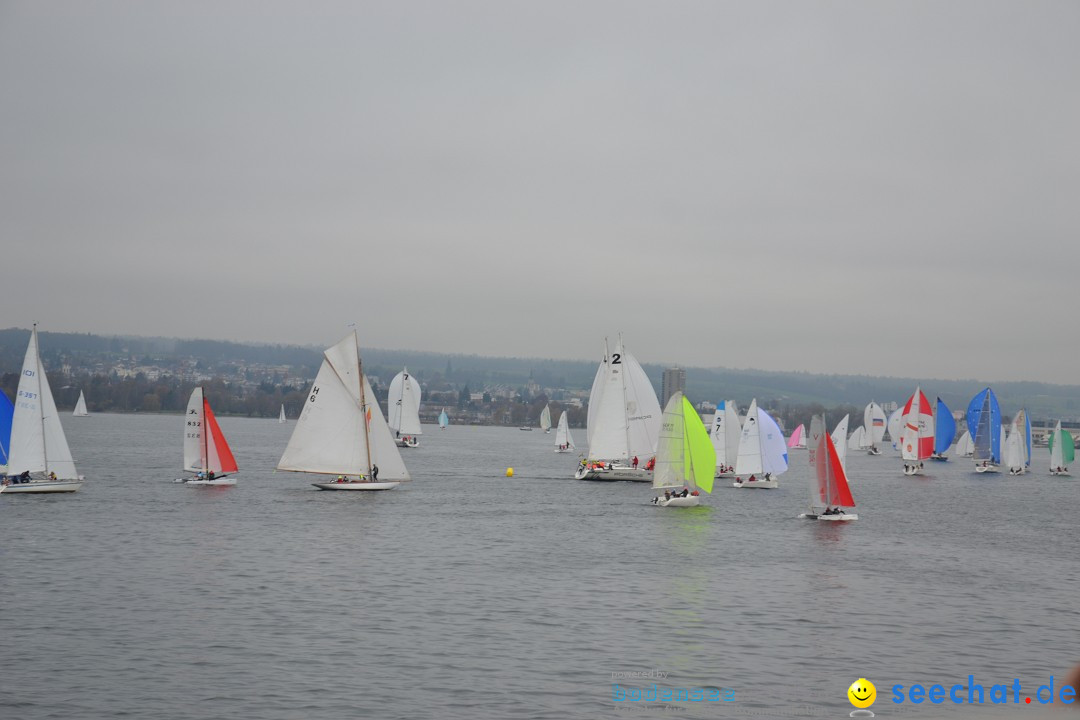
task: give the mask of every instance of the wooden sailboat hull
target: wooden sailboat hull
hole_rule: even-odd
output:
[[[83,483],[80,479],[71,481],[47,481],[13,484],[9,485],[4,488],[4,493],[53,493],[74,492],[78,491]]]
[[[390,490],[396,488],[401,482],[327,482],[325,483],[312,483],[312,485],[322,490],[345,491],[367,491]]]
[[[575,474],[575,478],[580,480],[611,481],[652,482],[652,472],[641,468],[617,466],[616,467],[594,468],[580,468]]]

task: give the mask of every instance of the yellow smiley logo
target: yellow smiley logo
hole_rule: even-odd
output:
[[[860,709],[869,707],[876,701],[876,688],[872,683],[864,678],[861,678],[852,683],[848,690],[848,697],[853,706]]]

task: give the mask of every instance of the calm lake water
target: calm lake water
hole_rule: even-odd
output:
[[[210,489],[173,484],[181,463],[182,416],[97,415],[63,422],[86,486],[74,496],[0,495],[3,683],[0,718],[261,718],[590,718],[622,716],[635,709],[612,701],[613,683],[648,688],[653,679],[613,679],[613,673],[667,672],[660,686],[731,688],[733,702],[655,704],[634,714],[663,717],[848,717],[847,685],[862,675],[878,685],[877,716],[895,715],[898,708],[934,718],[930,707],[889,703],[892,685],[964,683],[970,674],[987,687],[1019,678],[1027,695],[1079,661],[1077,479],[1049,477],[1047,450],[1037,449],[1034,474],[976,476],[970,462],[928,463],[930,478],[904,478],[899,457],[853,454],[848,465],[860,519],[846,526],[798,520],[808,497],[806,452],[797,451],[778,491],[735,490],[721,485],[695,510],[656,509],[648,485],[573,481],[576,456],[552,453],[554,434],[498,428],[426,426],[420,449],[402,451],[415,481],[387,493],[327,493],[311,488],[308,476],[273,471],[294,425],[268,420],[219,418],[242,469],[238,487]]]

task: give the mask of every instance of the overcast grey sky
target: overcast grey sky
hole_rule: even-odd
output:
[[[903,376],[1079,382],[1075,316],[1080,307],[1080,2],[588,2],[0,2],[0,231],[5,287],[0,326],[40,324],[43,329],[331,345],[355,321],[364,346],[502,355],[595,358],[604,335],[624,332],[629,348],[643,361]]]

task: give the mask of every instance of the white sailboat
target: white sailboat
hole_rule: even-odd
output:
[[[80,394],[72,414],[75,417],[85,417],[89,416],[83,391],[80,390]]]
[[[552,426],[550,409],[549,405],[545,405],[541,412],[539,420],[541,429],[546,433],[550,433],[551,428]]]
[[[965,431],[957,442],[955,450],[956,457],[967,457],[969,458],[973,456],[975,448],[972,437],[969,431],[965,430]]]
[[[844,522],[858,519],[858,515],[847,510],[855,506],[847,481],[846,471],[837,453],[837,449],[827,431],[824,416],[814,416],[811,422],[809,444],[809,460],[814,471],[810,481],[810,509],[798,517],[819,521]]]
[[[1061,421],[1059,420],[1049,438],[1050,460],[1050,475],[1055,476],[1069,476],[1068,465],[1074,461],[1075,453],[1075,441],[1070,433],[1062,429]]]
[[[1004,464],[1009,470],[1009,475],[1020,475],[1025,472],[1024,461],[1024,454],[1022,448],[1022,438],[1015,418],[1011,424],[1009,432],[1004,444]]]
[[[568,423],[567,411],[563,411],[560,417],[556,431],[555,446],[555,451],[562,453],[574,451],[575,447],[569,428]]]
[[[285,409],[283,404],[281,404],[278,421],[280,425],[286,423],[287,418],[286,417]]]
[[[715,454],[707,433],[696,411],[680,390],[676,391],[665,406],[658,444],[652,485],[655,490],[664,490],[664,497],[658,496],[653,499],[653,504],[664,507],[691,507],[699,504],[699,489],[711,494],[716,463]]]
[[[323,361],[288,444],[278,464],[279,470],[338,476],[336,481],[312,483],[322,490],[352,490],[365,491],[393,489],[410,478],[395,441],[362,368],[357,337],[355,331],[324,352]]]
[[[852,434],[850,438],[847,441],[847,448],[850,450],[854,450],[867,449],[869,446],[869,442],[867,438],[867,434],[864,426],[860,425]]]
[[[732,487],[741,488],[778,488],[777,477],[788,469],[787,445],[783,434],[775,420],[764,410],[759,408],[753,399],[743,424],[735,470],[736,478]]]
[[[438,424],[441,430],[445,430],[449,423],[449,418],[444,407],[442,409],[438,418]]]
[[[711,438],[717,461],[715,477],[719,478],[733,476],[738,453],[738,447],[742,429],[739,419],[737,406],[733,399],[720,402],[714,415],[711,432]]]
[[[588,458],[582,460],[575,475],[576,479],[651,481],[651,465],[659,435],[661,416],[659,402],[652,385],[644,371],[634,357],[626,351],[620,336],[613,352],[609,353],[606,339],[604,357],[598,368],[591,391],[587,418]]]
[[[896,409],[888,416],[887,427],[892,445],[894,450],[900,451],[900,444],[903,431],[903,407]]]
[[[419,412],[421,401],[421,389],[417,380],[404,368],[402,372],[398,373],[391,382],[388,394],[388,424],[394,435],[396,444],[400,447],[416,448],[419,444],[418,436],[422,434]]]
[[[32,330],[20,377],[12,419],[8,464],[8,483],[5,493],[75,492],[80,489],[84,478],[78,474],[71,455],[39,353],[38,338],[35,324]]]
[[[184,470],[196,474],[190,477],[176,480],[194,486],[232,486],[236,484],[236,477],[230,473],[238,472],[237,463],[206,398],[202,387],[195,387],[192,392],[186,412],[183,443],[184,463]]]
[[[867,438],[866,448],[868,455],[881,455],[880,445],[883,441],[887,425],[885,413],[881,406],[872,400],[864,410],[864,428]]]

